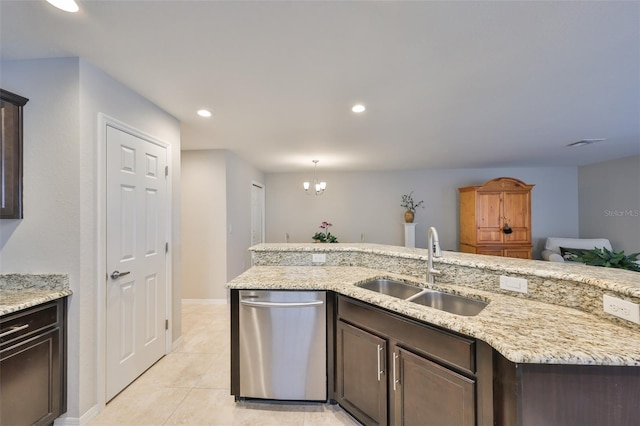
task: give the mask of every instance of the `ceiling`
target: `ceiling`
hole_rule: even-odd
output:
[[[0,1],[0,59],[9,60],[77,56],[87,60],[181,120],[182,149],[228,149],[266,173],[309,170],[317,158],[319,170],[377,170],[549,166],[579,166],[640,153],[640,2],[380,1],[293,1],[79,1],[80,12],[72,15],[55,9],[43,0]],[[566,144],[587,138],[605,138],[605,142],[569,149]],[[205,120],[195,114],[200,107],[210,108],[215,116]],[[368,108],[362,115],[351,112],[352,104],[360,102]]]

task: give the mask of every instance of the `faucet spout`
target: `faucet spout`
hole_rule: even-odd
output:
[[[434,283],[435,281],[434,276],[440,274],[440,271],[433,269],[433,257],[441,257],[442,255],[441,249],[440,247],[438,233],[435,227],[430,227],[428,230],[428,254],[427,261],[428,259],[427,272],[427,283]]]

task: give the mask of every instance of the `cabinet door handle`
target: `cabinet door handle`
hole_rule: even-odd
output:
[[[29,327],[29,324],[25,324],[21,326],[14,326],[9,328],[8,331],[6,331],[0,334],[0,338],[4,337],[17,332],[21,330],[23,330]]]
[[[395,392],[396,388],[396,384],[400,382],[399,381],[397,378],[396,363],[397,358],[398,360],[398,356],[394,351],[393,358],[393,389]]]
[[[385,372],[382,368],[382,361],[381,352],[382,352],[384,348],[382,345],[378,344],[377,347],[377,380],[381,382],[381,375]]]

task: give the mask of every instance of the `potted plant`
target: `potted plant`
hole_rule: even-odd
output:
[[[329,232],[329,227],[333,226],[330,222],[323,221],[320,226],[321,232],[317,232],[313,235],[312,239],[316,242],[327,243],[338,243],[337,237]]]
[[[412,197],[413,191],[408,194],[402,195],[401,207],[404,207],[406,210],[404,214],[405,222],[408,223],[413,223],[414,218],[416,209],[420,207],[424,208],[423,201],[415,202]]]
[[[585,263],[587,265],[623,269],[640,272],[640,266],[637,262],[640,253],[635,253],[625,256],[624,251],[616,252],[603,247],[602,249],[596,248],[588,250],[584,249],[578,249],[566,250],[570,252],[568,260]]]

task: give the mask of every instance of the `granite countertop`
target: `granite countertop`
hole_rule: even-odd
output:
[[[520,274],[578,282],[621,293],[634,297],[640,297],[640,282],[639,273],[625,270],[610,268],[599,268],[576,264],[561,263],[545,261],[470,254],[443,250],[443,256],[434,259],[434,264],[457,265],[512,274]],[[378,244],[364,243],[323,244],[305,243],[297,244],[281,243],[258,244],[249,249],[254,252],[258,252],[287,255],[287,253],[296,252],[370,253],[407,259],[413,259],[426,262],[428,253],[426,249],[401,247]]]
[[[490,302],[477,316],[469,317],[460,316],[360,288],[356,285],[371,279],[387,277],[402,280],[425,287],[426,283],[414,277],[395,274],[370,268],[354,266],[255,266],[228,283],[228,289],[245,289],[330,290],[386,309],[394,312],[484,341],[512,362],[527,363],[640,366],[640,335],[635,331],[579,310],[467,287],[436,283],[430,287]],[[629,283],[611,283],[601,280],[600,285],[624,285]],[[455,255],[449,258],[455,262]]]
[[[69,282],[67,274],[0,274],[0,316],[2,316],[50,301],[71,295],[73,293],[69,288]]]

